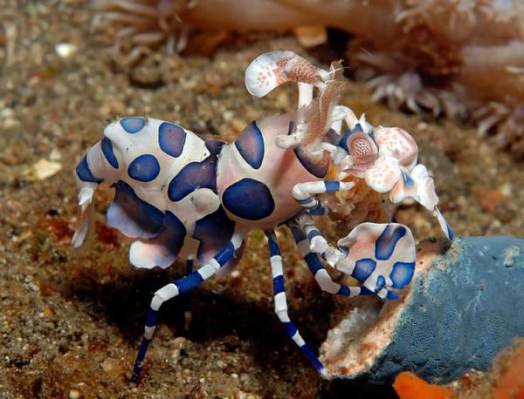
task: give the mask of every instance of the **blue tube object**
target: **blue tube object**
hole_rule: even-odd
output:
[[[389,383],[401,371],[408,370],[433,383],[449,383],[471,369],[484,370],[488,369],[497,353],[511,344],[514,338],[524,336],[524,240],[510,237],[470,237],[456,240],[446,253],[437,257],[429,268],[416,274],[404,303],[385,305],[401,307],[400,314],[389,331],[390,342],[374,355],[370,367],[362,366],[359,371],[344,375],[338,372],[332,373],[332,377],[342,377],[349,378],[364,377],[373,383]],[[391,316],[391,312],[382,312],[378,321]]]

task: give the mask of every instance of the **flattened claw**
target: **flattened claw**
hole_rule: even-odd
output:
[[[411,232],[406,226],[395,223],[382,224],[368,223],[362,223],[351,231],[349,235],[339,240],[337,246],[348,254],[335,265],[336,269],[355,278],[366,288],[384,299],[395,299],[399,295],[392,290],[402,289],[407,286],[413,277],[415,265],[416,254],[415,241]]]
[[[405,169],[402,173],[402,178],[398,181],[390,192],[389,197],[393,203],[398,203],[407,198],[412,198],[422,205],[427,209],[432,212],[437,219],[444,234],[450,241],[454,239],[454,234],[438,207],[439,198],[436,192],[433,179],[424,165],[418,164],[409,174]]]
[[[431,211],[435,209],[439,201],[439,199],[436,193],[433,177],[429,173],[427,169],[423,164],[418,164],[411,172],[411,176],[415,183],[416,189],[416,196],[413,198],[427,209]]]

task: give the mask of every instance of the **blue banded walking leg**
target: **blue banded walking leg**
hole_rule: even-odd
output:
[[[287,334],[296,344],[300,349],[310,360],[321,375],[325,376],[326,372],[323,365],[304,340],[294,323],[289,319],[283,272],[282,258],[280,254],[280,249],[273,231],[266,231],[268,241],[273,282],[275,312],[285,328]]]
[[[350,190],[355,184],[351,182],[331,181],[315,181],[311,182],[306,182],[295,184],[292,190],[292,194],[295,200],[306,209],[309,214],[314,215],[321,215],[325,213],[325,209],[314,196],[315,195],[331,192],[344,191]]]
[[[308,244],[310,252],[316,253],[326,260],[326,261],[330,266],[335,267],[336,263],[345,255],[342,251],[329,244],[325,237],[321,233],[314,223],[312,216],[307,213],[302,213],[294,219],[294,225],[305,234],[307,241],[300,245],[306,245]]]
[[[138,381],[146,352],[154,334],[158,319],[158,313],[163,303],[196,287],[212,276],[232,258],[236,250],[241,246],[243,239],[241,235],[235,234],[227,245],[214,256],[210,261],[195,271],[175,281],[164,286],[156,291],[152,299],[146,319],[144,335],[136,358],[132,374],[131,381],[135,383]]]
[[[184,311],[184,328],[186,331],[190,329],[189,328],[191,323],[192,316],[191,307],[192,302],[191,297],[191,292],[186,295],[185,301],[183,305]],[[186,275],[187,275],[193,272],[193,267],[194,263],[193,259],[188,259],[186,260],[185,271]]]
[[[297,246],[319,286],[325,292],[342,296],[352,297],[366,295],[371,295],[374,293],[365,287],[355,286],[349,286],[335,282],[324,267],[320,258],[317,254],[310,250],[310,241],[305,231],[296,223],[291,223],[290,228]]]

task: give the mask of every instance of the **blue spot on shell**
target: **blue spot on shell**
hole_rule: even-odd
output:
[[[295,154],[302,165],[307,171],[316,177],[320,178],[324,178],[327,174],[329,167],[329,155],[324,155],[321,159],[317,160],[313,160],[304,150],[299,147],[294,149]]]
[[[167,122],[163,122],[159,128],[159,136],[158,136],[160,148],[166,153],[171,156],[176,157],[180,156],[183,150],[186,138],[186,133],[183,128],[177,125]]]
[[[387,300],[395,300],[400,298],[400,295],[392,291],[388,291],[386,297]]]
[[[328,171],[330,162],[327,154],[322,158],[318,160],[315,160],[310,157],[306,151],[304,151],[300,146],[294,149],[294,153],[303,167],[310,173],[315,176],[319,178],[325,177]],[[296,129],[296,124],[292,121],[290,121],[288,129],[288,135],[293,134]]]
[[[185,166],[171,181],[168,188],[168,195],[171,201],[178,201],[199,188],[208,188],[212,190],[216,193],[216,156],[211,156],[202,162],[192,162]]]
[[[403,171],[402,174],[403,179],[404,183],[407,187],[413,187],[415,183],[411,176],[407,173]]]
[[[394,251],[398,241],[406,234],[406,228],[402,226],[398,226],[392,227],[392,225],[387,225],[387,226],[379,237],[376,241],[375,248],[375,257],[380,260],[385,260],[389,259],[392,255]]]
[[[367,258],[358,260],[355,264],[355,268],[353,271],[352,276],[361,282],[365,281],[369,276],[374,271],[376,267],[376,263],[374,260]]]
[[[124,234],[129,237],[153,238],[162,230],[164,222],[164,215],[160,210],[144,201],[138,197],[130,185],[122,181],[118,181],[115,185],[115,197],[108,210],[107,215],[107,221],[109,225],[119,230]]]
[[[163,223],[163,227],[157,236],[151,239],[143,238],[133,243],[130,250],[130,260],[132,264],[138,267],[147,267],[158,266],[162,268],[167,268],[176,260],[183,245],[186,233],[186,229],[182,222],[170,211],[166,211]]]
[[[151,242],[154,244],[165,246],[167,252],[169,252],[175,259],[183,245],[186,234],[186,228],[176,215],[169,211],[166,211],[164,221],[164,228],[156,238]]]
[[[148,182],[154,180],[158,175],[160,171],[160,166],[158,161],[153,155],[149,154],[144,154],[134,159],[131,163],[128,168],[128,172],[129,176],[136,180],[144,182]]]
[[[222,200],[225,207],[232,213],[242,218],[250,220],[259,220],[269,216],[275,208],[275,204],[269,189],[265,184],[253,179],[245,178],[229,186],[224,192]]]
[[[217,140],[206,140],[205,143],[206,147],[210,152],[210,153],[214,155],[218,155],[221,151],[221,150],[225,143],[221,141]]]
[[[113,146],[111,140],[106,137],[104,137],[101,142],[101,148],[103,153],[105,157],[108,162],[113,168],[118,169],[119,166],[118,161],[115,155],[113,150]]]
[[[393,283],[393,288],[403,288],[408,285],[412,278],[414,273],[415,263],[413,262],[397,262],[393,265],[390,277]]]
[[[87,162],[87,156],[84,156],[84,157],[81,162],[77,165],[76,169],[76,173],[79,179],[86,182],[100,183],[104,180],[100,178],[99,178],[92,174],[92,173]]]
[[[255,122],[252,123],[246,127],[239,137],[235,141],[235,145],[240,154],[247,163],[252,167],[256,169],[260,168],[264,157],[264,142],[262,134]]]
[[[134,134],[140,131],[145,125],[145,119],[142,117],[125,117],[120,120],[120,123],[123,128],[127,133]]]
[[[379,276],[377,279],[375,289],[377,292],[381,290],[385,285],[385,278],[383,276]]]
[[[199,240],[200,244],[198,250],[198,259],[202,262],[208,259],[204,259],[204,255],[217,251],[224,247],[229,242],[234,232],[234,222],[229,219],[221,206],[215,212],[201,219],[196,222],[193,237]]]
[[[329,155],[326,154],[325,156],[318,160],[311,159],[311,157],[299,146],[293,150],[295,154],[299,161],[306,170],[314,176],[321,178],[326,177],[329,167]],[[289,124],[288,133],[287,131],[288,136],[292,134],[296,129],[296,124],[292,120]]]

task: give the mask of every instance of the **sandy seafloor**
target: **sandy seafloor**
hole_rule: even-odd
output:
[[[0,10],[0,138],[0,398],[256,398],[368,397],[372,393],[385,397],[393,394],[387,389],[370,390],[342,382],[324,382],[286,336],[273,313],[271,281],[265,240],[260,232],[253,232],[234,276],[218,278],[196,290],[192,298],[192,324],[185,331],[180,302],[162,307],[161,323],[146,362],[143,379],[138,387],[131,387],[127,381],[143,328],[145,313],[153,291],[184,271],[178,263],[167,272],[136,271],[129,265],[127,255],[129,241],[101,223],[112,192],[104,191],[97,196],[97,229],[87,247],[75,252],[69,244],[76,215],[76,198],[73,168],[87,147],[99,139],[107,120],[124,115],[146,115],[177,122],[205,135],[231,139],[251,120],[294,108],[295,89],[291,84],[261,100],[250,97],[243,88],[243,69],[257,54],[270,49],[289,49],[304,52],[292,37],[257,36],[225,46],[210,58],[199,56],[167,56],[161,51],[152,54],[136,68],[126,69],[111,61],[108,37],[90,32],[91,13],[83,1],[27,1],[3,0]],[[445,121],[433,121],[390,111],[382,105],[373,104],[365,87],[352,83],[343,101],[376,124],[400,126],[413,133],[421,148],[420,160],[433,169],[445,214],[458,235],[506,234],[524,236],[524,167],[479,138],[473,129]],[[319,291],[289,240],[288,233],[281,231],[291,313],[309,341],[317,349],[336,315],[337,301]],[[436,221],[415,206],[407,206],[397,211],[397,219],[411,226],[418,240],[439,234]],[[60,57],[55,46],[60,43],[72,43],[76,49],[69,57]],[[62,168],[52,176],[39,175],[54,167]],[[326,60],[330,55],[327,49],[316,51]]]

